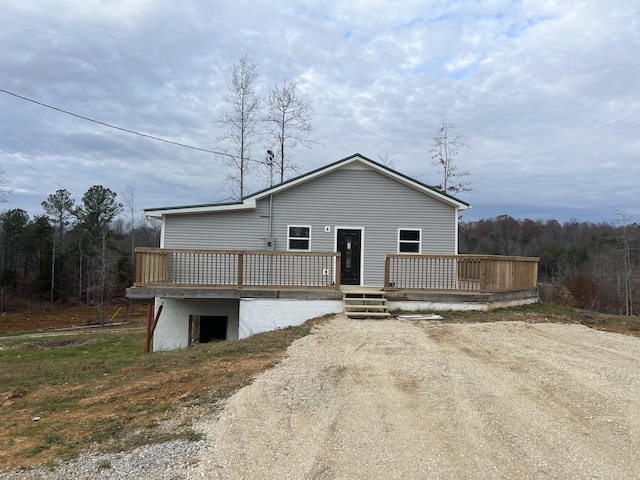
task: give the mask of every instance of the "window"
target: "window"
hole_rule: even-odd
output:
[[[398,253],[421,253],[421,229],[399,229],[398,234]]]
[[[299,250],[310,251],[310,236],[311,226],[288,226],[288,250]]]

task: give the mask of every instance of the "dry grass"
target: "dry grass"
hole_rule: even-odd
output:
[[[139,445],[179,438],[194,440],[200,438],[191,428],[191,421],[198,416],[215,412],[217,402],[253,380],[256,375],[277,363],[293,341],[308,334],[314,325],[322,320],[309,321],[305,325],[256,335],[243,340],[201,344],[188,349],[144,355],[142,351],[144,344],[144,309],[144,305],[133,318],[133,328],[124,331],[105,328],[83,329],[64,336],[49,330],[33,336],[8,335],[0,338],[0,471],[72,458],[87,448],[102,450],[126,450]],[[534,306],[483,313],[450,312],[443,314],[445,322],[521,321],[579,323],[604,330],[640,336],[640,319],[636,317],[619,317],[549,305]],[[47,328],[81,323],[78,319],[94,318],[95,310],[74,309],[67,311],[32,313],[22,317],[22,330],[35,331],[33,318],[42,319]],[[11,330],[20,325],[20,320],[13,320]]]
[[[188,349],[148,354],[142,354],[145,333],[143,329],[112,333],[93,329],[72,336],[38,338],[14,336],[0,338],[0,469],[4,470],[41,464],[57,459],[71,459],[88,447],[100,450],[116,451],[129,449],[138,445],[178,438],[193,440],[199,437],[190,429],[192,418],[215,411],[217,402],[248,383],[259,373],[271,367],[281,359],[290,343],[309,333],[315,322],[311,321],[302,326],[256,335],[244,340],[202,344]]]

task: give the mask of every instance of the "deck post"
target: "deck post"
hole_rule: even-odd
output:
[[[147,311],[146,335],[145,346],[142,353],[149,353],[150,346],[151,340],[151,329],[153,318],[153,301],[149,300]]]
[[[139,252],[134,253],[136,257],[135,274],[135,282],[138,283],[142,283],[142,276],[143,262],[145,258],[143,253]]]
[[[487,281],[487,260],[483,258],[480,262],[480,291],[484,291],[486,289]]]
[[[384,272],[384,284],[383,289],[387,289],[387,287],[391,286],[390,279],[390,259],[388,255],[385,255]]]
[[[239,253],[238,256],[238,287],[242,287],[243,286],[244,268],[244,257],[243,253]]]
[[[338,253],[335,258],[335,285],[338,289],[339,288],[341,283],[340,281],[341,275],[341,255],[342,254]]]
[[[152,323],[150,322],[147,328],[147,336],[144,351],[144,353],[150,353],[150,345],[158,322],[163,308],[163,304],[161,304],[158,309],[156,316]],[[151,302],[149,304],[149,309],[148,313],[151,314],[153,309]],[[152,317],[148,316],[148,321],[150,321]]]

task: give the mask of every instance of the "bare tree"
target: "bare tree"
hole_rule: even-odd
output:
[[[224,99],[230,104],[230,111],[223,114],[215,121],[224,128],[224,133],[216,139],[220,142],[225,142],[231,154],[223,156],[225,163],[234,170],[227,175],[228,180],[237,186],[237,194],[232,195],[240,200],[244,195],[245,180],[250,168],[249,161],[250,147],[255,142],[257,124],[259,120],[259,111],[261,99],[257,93],[255,84],[259,76],[256,65],[250,62],[248,55],[241,56],[238,63],[234,64],[232,74],[227,84],[228,92]]]
[[[123,200],[127,208],[128,212],[130,216],[129,221],[130,223],[129,228],[131,240],[131,248],[130,257],[131,265],[135,265],[135,184],[126,184],[123,195]]]
[[[392,156],[387,152],[383,153],[385,154],[378,154],[377,159],[378,157],[378,163],[382,164],[383,165],[392,169],[396,169],[397,158]]]
[[[461,180],[469,175],[469,171],[465,170],[458,170],[454,160],[460,149],[469,147],[462,141],[463,135],[455,135],[451,132],[454,128],[454,123],[442,122],[442,125],[434,139],[434,143],[429,150],[432,156],[432,165],[438,168],[443,176],[443,182],[435,187],[448,194],[456,195],[461,192],[467,192],[471,191],[471,182]]]
[[[624,291],[623,295],[624,301],[624,315],[629,316],[634,315],[633,292],[632,279],[633,265],[631,257],[631,248],[630,243],[632,230],[637,229],[637,224],[629,225],[627,216],[625,212],[618,210],[613,213],[619,218],[618,223],[621,235],[620,240],[622,246],[623,260],[623,267],[622,282],[622,286]]]
[[[64,232],[72,216],[75,202],[71,197],[71,193],[64,189],[59,189],[54,194],[50,194],[41,204],[48,218],[53,224],[52,260],[51,263],[51,285],[50,298],[52,302],[54,301],[56,264],[57,252],[57,246],[62,252],[62,242]]]
[[[267,141],[267,148],[275,152],[275,163],[281,184],[284,180],[286,171],[297,171],[297,166],[291,161],[291,151],[295,150],[300,146],[309,147],[318,141],[311,138],[311,118],[314,112],[312,102],[304,100],[298,96],[296,89],[297,85],[296,81],[288,82],[284,80],[281,86],[275,85],[268,95],[268,110],[264,119],[268,126]]]
[[[6,179],[4,170],[2,166],[0,164],[0,203],[3,203],[7,201],[7,196],[10,192],[8,188],[6,187],[8,183],[7,179]]]

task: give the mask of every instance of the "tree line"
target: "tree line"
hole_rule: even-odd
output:
[[[623,213],[618,212],[613,223],[594,223],[571,220],[562,224],[555,220],[535,221],[530,219],[518,220],[504,214],[495,218],[469,222],[460,222],[460,253],[489,254],[519,256],[536,256],[540,258],[538,275],[541,288],[554,302],[609,313],[628,315],[637,315],[639,307],[634,304],[640,292],[640,225],[630,222]]]
[[[77,204],[67,190],[59,190],[42,201],[43,213],[30,218],[26,211],[18,208],[0,212],[0,312],[14,308],[20,299],[27,302],[36,299],[54,302],[80,303],[99,306],[103,321],[103,306],[125,298],[125,289],[133,284],[135,268],[134,247],[139,246],[159,246],[160,226],[148,219],[137,217],[133,203],[134,193],[132,187],[124,197],[126,206],[119,202],[116,192],[97,184],[89,189]],[[631,222],[620,212],[616,221],[609,223],[580,222],[571,220],[562,224],[555,220],[519,220],[507,215],[477,221],[460,223],[459,253],[517,256],[536,256],[540,258],[538,275],[541,288],[552,301],[602,312],[629,315],[637,315],[636,299],[640,293],[640,225]]]
[[[135,259],[133,251],[135,246],[159,246],[159,227],[145,219],[136,219],[133,204],[133,188],[130,189],[127,203],[131,214],[128,222],[120,215],[125,209],[113,191],[100,185],[95,185],[85,192],[78,205],[67,190],[61,189],[50,195],[42,203],[43,213],[30,218],[27,212],[18,208],[0,212],[0,311],[15,307],[19,299],[30,301],[36,299],[58,302],[81,303],[99,306],[100,321],[104,323],[104,306],[117,299],[124,299],[125,289],[133,284]]]

